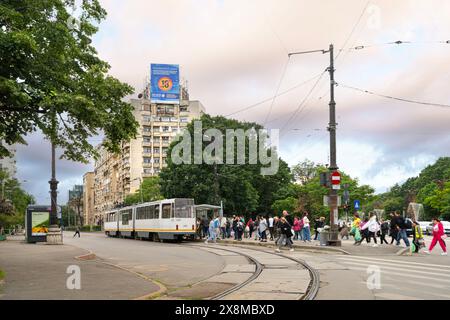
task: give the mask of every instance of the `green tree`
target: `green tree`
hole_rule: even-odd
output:
[[[272,208],[275,212],[277,215],[281,215],[282,211],[285,210],[292,214],[297,212],[298,204],[298,199],[293,197],[288,197],[284,199],[277,200],[273,203]]]
[[[76,161],[87,162],[89,157],[98,155],[97,151],[88,141],[88,137],[102,133],[106,136],[104,144],[109,151],[118,152],[120,148],[120,142],[135,136],[138,124],[134,118],[132,106],[122,101],[123,97],[132,93],[133,88],[106,74],[111,66],[99,58],[95,49],[91,44],[92,37],[98,30],[97,26],[106,16],[106,12],[100,5],[98,0],[82,0],[79,9],[79,23],[73,23],[68,10],[75,7],[75,0],[2,0],[0,4],[0,139],[7,144],[24,143],[23,136],[38,129],[57,146],[64,150],[62,157]],[[0,155],[7,155],[8,151],[0,144]]]
[[[172,143],[168,151],[167,167],[161,171],[161,189],[166,198],[181,197],[194,198],[197,203],[219,204],[222,199],[225,213],[251,214],[255,212],[264,214],[272,212],[272,204],[279,189],[289,184],[292,179],[287,163],[279,159],[279,169],[276,174],[263,176],[259,170],[264,166],[260,163],[254,164],[248,164],[249,144],[251,140],[259,143],[259,137],[247,136],[245,140],[245,147],[246,163],[237,165],[225,164],[175,164],[172,158],[172,151],[178,142]],[[257,130],[263,128],[255,123],[242,122],[222,117],[213,117],[209,115],[202,115],[201,120],[203,132],[210,128],[214,128],[225,134],[227,129]],[[189,123],[186,130],[192,138],[194,134],[194,123]],[[234,140],[234,163],[237,163],[237,142]],[[192,144],[188,154],[193,158],[194,152],[194,144]],[[225,163],[226,157],[226,149],[225,146],[222,155]],[[203,142],[202,151],[211,143]],[[262,152],[269,150],[258,150]]]
[[[144,178],[142,183],[139,189],[134,193],[127,196],[124,201],[124,204],[129,205],[136,204],[141,202],[141,189],[142,191],[142,196],[143,202],[149,202],[164,199],[161,193],[160,180],[159,176]]]
[[[19,182],[15,179],[11,179],[5,170],[0,170],[0,219],[0,227],[6,228],[15,225],[24,225],[24,217],[27,206],[35,203],[34,198],[22,189]]]

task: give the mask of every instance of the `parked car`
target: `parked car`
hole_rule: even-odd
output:
[[[433,223],[430,221],[418,221],[419,224],[422,232],[423,234],[427,234],[427,226],[431,225]]]
[[[441,221],[441,224],[442,222],[444,228],[444,232],[447,234],[450,234],[450,222],[448,221]],[[426,227],[426,234],[428,235],[432,235],[433,229],[433,225],[434,224],[430,223],[431,224]]]

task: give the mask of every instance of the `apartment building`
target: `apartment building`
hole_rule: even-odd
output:
[[[175,136],[185,128],[189,122],[205,113],[205,109],[200,101],[189,101],[187,92],[182,87],[180,104],[161,104],[153,103],[146,97],[139,99],[133,99],[129,102],[134,106],[134,115],[139,124],[138,134],[136,138],[122,144],[122,152],[118,155],[114,155],[100,148],[101,158],[95,163],[94,180],[94,199],[95,215],[100,216],[106,211],[122,203],[127,194],[136,192],[144,178],[158,175],[166,165],[167,154],[169,146]]]
[[[94,172],[87,172],[83,177],[83,204],[84,224],[90,225],[94,225],[98,224],[100,217],[95,217],[94,202]]]

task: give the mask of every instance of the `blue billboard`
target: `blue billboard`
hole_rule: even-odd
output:
[[[175,104],[179,104],[180,93],[179,76],[179,66],[170,64],[151,64],[150,76],[151,88],[151,93],[150,97],[152,103],[160,103]]]

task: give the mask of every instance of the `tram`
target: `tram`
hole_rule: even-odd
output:
[[[145,203],[119,208],[105,212],[104,232],[108,236],[138,238],[147,239],[155,241],[164,240],[177,240],[181,241],[184,238],[195,238],[197,227],[197,218],[199,213],[203,213],[205,209],[209,209],[219,213],[220,207],[216,206],[206,205],[195,206],[194,199],[186,198],[174,198]]]

